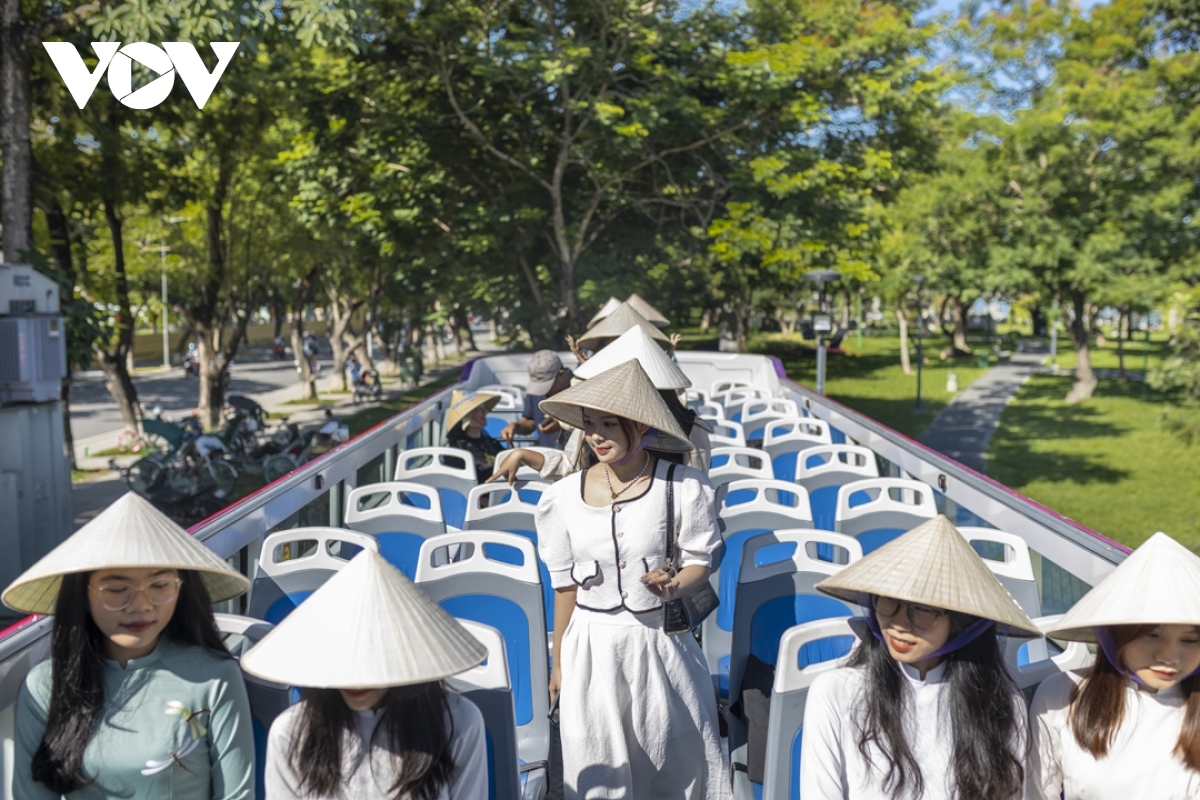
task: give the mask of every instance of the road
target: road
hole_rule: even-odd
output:
[[[76,374],[71,397],[72,432],[77,441],[123,429],[122,418],[106,387],[104,374],[98,369]],[[301,390],[295,365],[290,358],[282,361],[271,359],[270,348],[257,348],[244,353],[232,366],[229,393],[254,396],[292,386],[296,387],[296,396],[300,396]],[[143,408],[148,412],[157,405],[166,417],[175,418],[186,415],[198,404],[198,380],[185,374],[181,366],[167,371],[147,372],[135,375],[133,379]],[[318,360],[322,367],[319,377],[323,378],[331,374],[332,362],[327,358]],[[328,346],[323,352],[328,357]]]

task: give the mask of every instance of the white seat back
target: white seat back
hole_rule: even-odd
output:
[[[893,538],[938,515],[932,488],[918,481],[898,478],[872,478],[845,484],[839,488],[836,505],[835,526],[837,531],[857,536],[869,534]],[[869,495],[867,502],[851,506],[851,500],[859,492]],[[868,551],[875,549],[879,543],[864,543],[864,549]],[[890,531],[886,535],[879,531]]]
[[[769,458],[760,450],[744,447],[726,446],[724,447],[714,447],[711,452],[709,478],[715,488],[734,480],[746,478],[774,479]]]
[[[346,501],[345,524],[354,530],[373,534],[401,531],[427,537],[446,532],[440,497],[435,487],[409,481],[392,481],[365,485],[351,490]]]
[[[794,482],[804,486],[811,492],[829,486],[837,486],[863,479],[879,477],[877,460],[873,451],[862,446],[842,444],[826,444],[805,449],[803,457],[797,459]]]
[[[465,450],[447,447],[422,447],[403,451],[398,454],[394,480],[416,482],[442,489],[448,489],[459,492],[464,498],[477,483],[477,476],[473,455]]]
[[[747,445],[742,424],[724,418],[715,420],[710,418],[706,418],[713,430],[709,435],[710,441],[714,447],[736,447],[743,448]]]
[[[1086,644],[1079,642],[1065,642],[1065,649],[1060,650],[1043,637],[1031,639],[1006,638],[1003,653],[1005,664],[1014,679],[1022,690],[1031,690],[1043,680],[1057,673],[1090,667],[1094,659]],[[1062,614],[1037,618],[1033,620],[1041,631],[1049,631],[1059,622]]]

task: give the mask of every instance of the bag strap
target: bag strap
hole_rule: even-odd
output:
[[[667,515],[666,537],[665,560],[669,567],[674,568],[675,513],[674,502],[674,475],[677,464],[672,463],[668,468],[666,477],[667,485],[666,493]]]

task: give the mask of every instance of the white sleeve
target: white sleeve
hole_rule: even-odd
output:
[[[454,738],[451,744],[451,753],[455,768],[448,789],[449,800],[487,800],[489,793],[486,738],[484,721],[481,712],[469,699],[455,695],[450,697],[454,727]]]
[[[1030,756],[1026,771],[1026,797],[1032,800],[1059,800],[1063,789],[1061,737],[1065,732],[1064,728],[1072,681],[1066,674],[1059,674],[1044,680],[1035,694],[1030,710],[1031,731]]]
[[[544,480],[557,481],[579,470],[578,463],[580,459],[581,451],[584,446],[582,431],[575,428],[571,433],[563,450],[543,453],[544,463],[538,475]]]
[[[834,671],[818,676],[808,691],[803,724],[800,775],[800,796],[805,800],[843,800],[849,797],[845,779],[846,769],[840,723],[847,710],[839,707],[835,691],[838,674]]]
[[[676,501],[680,516],[677,542],[681,557],[680,566],[700,565],[711,568],[712,560],[711,555],[722,543],[715,505],[715,492],[707,476],[689,467],[677,468],[675,490],[678,496]]]
[[[551,579],[551,585],[555,588],[564,588],[575,585],[570,573],[574,561],[569,534],[559,507],[562,501],[557,498],[564,491],[573,491],[574,480],[567,482],[559,482],[543,493],[538,505],[535,516],[539,556],[548,569]]]

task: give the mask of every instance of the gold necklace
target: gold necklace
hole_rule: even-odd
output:
[[[645,460],[641,470],[636,477],[631,480],[626,486],[619,491],[614,491],[610,476],[611,472],[608,464],[604,464],[606,481],[612,500],[616,500],[619,496],[625,492],[644,476],[651,460],[649,453],[645,453]]]

